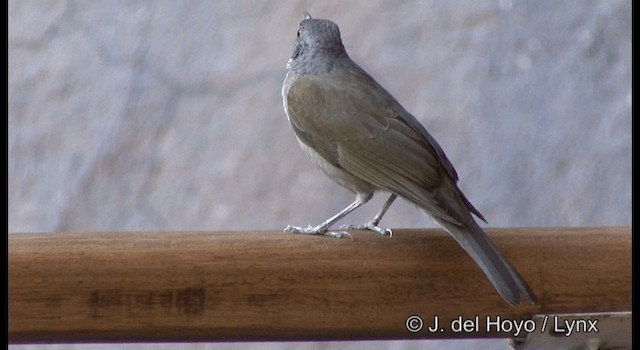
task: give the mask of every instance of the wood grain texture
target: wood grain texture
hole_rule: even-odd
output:
[[[513,320],[529,319],[535,314],[610,312],[631,310],[631,229],[627,227],[605,228],[511,228],[486,230],[497,246],[529,283],[539,298],[539,305],[524,304],[510,308],[494,290],[479,269],[457,244],[442,230],[394,230],[394,237],[382,237],[366,232],[354,232],[353,240],[297,235],[280,232],[166,232],[9,234],[9,342],[14,343],[43,342],[293,340],[458,338],[507,337],[511,334],[485,330],[485,317]],[[470,320],[479,315],[478,331],[454,332],[450,322],[460,316]],[[405,322],[410,315],[419,315],[424,321],[424,329],[413,334],[406,329]],[[442,331],[428,332],[437,314]]]

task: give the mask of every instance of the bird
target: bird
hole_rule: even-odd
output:
[[[411,202],[447,231],[478,265],[503,299],[510,305],[517,305],[524,301],[537,303],[537,298],[531,288],[495,246],[473,217],[486,221],[480,211],[473,206],[457,185],[459,178],[454,167],[439,144],[417,119],[400,105],[398,101],[373,78],[351,59],[343,45],[338,25],[330,20],[313,18],[306,10],[296,35],[292,56],[287,63],[287,70],[282,89],[283,106],[298,143],[308,158],[332,180],[355,194],[355,201],[339,212],[318,225],[305,227],[288,225],[284,231],[300,234],[345,237],[350,229],[370,230],[383,235],[392,235],[392,230],[380,227],[379,222],[397,197]],[[371,221],[361,225],[344,225],[338,230],[330,229],[332,225],[370,200],[376,192],[386,192],[390,194],[382,208]]]

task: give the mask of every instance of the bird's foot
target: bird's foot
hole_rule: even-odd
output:
[[[375,232],[383,236],[387,236],[391,237],[393,233],[391,229],[387,228],[382,228],[378,226],[376,222],[372,221],[367,223],[359,225],[343,225],[339,228],[342,230],[367,230]]]
[[[296,226],[289,225],[285,227],[284,231],[291,232],[295,234],[316,235],[323,235],[331,237],[338,238],[338,239],[347,237],[352,239],[352,235],[344,230],[336,231],[331,231],[321,225],[319,226],[309,226],[305,228]]]

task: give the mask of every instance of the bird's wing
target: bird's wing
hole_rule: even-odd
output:
[[[453,223],[459,223],[468,217],[468,209],[477,212],[455,185],[457,178],[455,170],[438,144],[416,119],[402,108],[397,101],[364,72],[350,75],[332,75],[331,79],[307,75],[298,76],[291,81],[285,94],[285,103],[288,108],[288,116],[300,140],[317,151],[323,158],[353,175],[378,187],[400,195],[426,209],[434,216]],[[439,188],[445,183],[454,185],[460,196],[443,195]],[[378,89],[372,89],[370,84],[375,84]]]

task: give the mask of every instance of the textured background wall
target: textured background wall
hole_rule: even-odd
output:
[[[332,19],[339,24],[348,53],[427,127],[440,143],[460,173],[460,186],[493,226],[544,226],[631,225],[631,1],[394,1],[328,2],[296,1],[9,1],[9,6],[9,231],[112,230],[238,230],[281,229],[287,224],[315,224],[352,202],[352,194],[329,181],[307,160],[298,146],[282,109],[281,85],[303,9],[315,17]],[[433,223],[407,203],[396,203],[382,224],[391,227],[426,227]],[[371,218],[385,197],[381,196],[346,220],[355,224]]]

